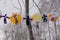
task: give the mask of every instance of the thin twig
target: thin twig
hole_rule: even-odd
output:
[[[42,0],[38,2],[38,6],[40,4]]]
[[[22,7],[20,1],[18,0],[19,5],[21,9],[20,10],[21,14],[22,12]]]
[[[25,7],[25,4],[23,0],[22,1]]]
[[[50,10],[49,10],[50,12],[53,8],[53,6],[54,0],[53,0],[51,4]]]
[[[34,4],[28,9],[30,10],[34,5]]]
[[[34,0],[32,0],[38,9],[41,15],[42,15],[42,14],[41,10],[37,4]]]
[[[18,9],[19,10],[21,9],[17,7],[12,3],[14,2],[10,1],[14,8]]]

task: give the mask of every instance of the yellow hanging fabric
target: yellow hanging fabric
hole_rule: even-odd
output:
[[[12,14],[10,17],[10,19],[11,23],[15,24],[18,23],[16,24],[21,24],[22,20],[22,18],[21,14],[17,14],[19,13],[15,14]],[[17,18],[17,19],[15,17],[14,16],[18,17]],[[16,22],[16,20],[17,20],[19,22]]]
[[[23,19],[21,15],[22,14],[17,14],[17,17],[18,23],[21,23]]]
[[[14,19],[14,15],[13,13],[10,17],[10,19],[11,23],[15,24],[16,22],[15,17]]]
[[[42,21],[42,16],[41,15],[36,13],[36,15],[35,13],[32,17],[33,21]]]

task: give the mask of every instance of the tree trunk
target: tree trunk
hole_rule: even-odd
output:
[[[28,20],[28,24],[29,22],[28,26],[27,24],[29,31],[30,40],[34,40],[33,36],[32,27],[30,21],[31,20]],[[29,0],[25,0],[25,4],[26,12],[26,17],[29,19],[28,17],[29,17]]]

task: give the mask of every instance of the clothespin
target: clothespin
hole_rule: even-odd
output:
[[[4,23],[7,24],[7,22],[6,18],[10,19],[10,17],[7,17],[7,14],[3,15],[5,16],[0,16],[0,18],[4,17]]]
[[[47,22],[48,20],[47,19],[47,15],[43,14],[42,18],[43,20],[43,22]]]
[[[28,17],[30,16],[25,17],[27,18],[22,18],[26,20],[26,24],[29,25],[30,24],[30,20],[31,20],[33,19]]]

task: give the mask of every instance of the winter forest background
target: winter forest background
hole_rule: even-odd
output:
[[[4,24],[3,19],[2,17],[0,20],[0,40],[30,40],[29,37],[29,33],[28,28],[26,24],[26,20],[23,20],[23,22],[21,24],[17,25],[12,24],[7,18],[7,22],[8,20],[7,24]],[[36,21],[31,21],[32,28],[34,40],[60,40],[60,18],[59,19],[56,23],[56,30],[55,32],[55,27],[53,22],[49,20],[47,23],[41,22],[43,23],[39,22],[38,24],[39,28],[37,28],[37,27],[36,23],[37,25]],[[58,15],[60,17],[60,0],[29,0],[29,15],[31,19],[32,15],[36,14],[34,13],[46,14],[50,13]],[[25,8],[25,0],[0,0],[0,15],[3,15],[8,14],[6,15],[10,17],[13,11],[14,13],[19,12],[20,12],[24,18],[25,16],[26,18],[25,14],[26,16],[25,11],[26,11]],[[55,33],[57,30],[57,36]]]

